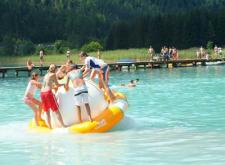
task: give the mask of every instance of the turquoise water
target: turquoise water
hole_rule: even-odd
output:
[[[0,164],[16,164],[20,165],[29,164],[52,164],[56,165],[73,164],[79,165],[88,164],[158,164],[162,165],[167,164],[195,164],[199,165],[214,164],[224,164],[225,160],[225,90],[224,86],[225,82],[225,66],[211,66],[209,67],[181,68],[170,70],[165,69],[130,71],[132,72],[113,72],[111,75],[111,83],[113,88],[126,94],[129,101],[129,110],[127,111],[125,120],[110,132],[101,134],[90,134],[80,135],[70,134],[63,132],[55,132],[51,134],[39,134],[28,131],[28,123],[32,115],[32,111],[21,102],[28,78],[12,78],[0,79],[0,141]],[[131,79],[140,78],[140,82],[137,87],[132,89],[120,87],[117,84],[126,83]]]

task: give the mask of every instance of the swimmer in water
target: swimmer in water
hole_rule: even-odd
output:
[[[139,79],[135,79],[137,80],[131,80],[127,85],[123,84],[120,84],[120,86],[125,87],[130,87],[128,88],[136,87],[136,86],[139,81]]]
[[[132,87],[136,87],[136,84],[134,80],[131,80],[129,84],[127,86],[131,88]]]

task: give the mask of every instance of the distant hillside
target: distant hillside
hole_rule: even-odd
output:
[[[173,45],[179,48],[185,48],[194,46],[205,45],[210,40],[217,44],[225,44],[225,0],[20,0],[16,1],[10,0],[0,0],[0,19],[1,23],[0,30],[0,37],[1,47],[4,48],[6,44],[13,44],[18,40],[27,41],[30,43],[52,43],[58,40],[64,40],[67,45],[72,48],[79,48],[84,44],[92,40],[96,40],[103,44],[106,49],[111,49],[135,47],[148,47],[150,44],[157,48],[163,45]]]

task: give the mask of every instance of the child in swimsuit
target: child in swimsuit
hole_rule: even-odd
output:
[[[39,77],[38,73],[34,72],[33,71],[31,78],[31,80],[29,82],[25,92],[24,99],[25,104],[26,104],[33,110],[34,114],[35,122],[38,127],[39,125],[38,121],[42,120],[41,119],[41,113],[42,105],[40,101],[34,98],[35,93],[38,88],[40,89],[42,85],[40,84],[42,83],[38,82]]]
[[[78,110],[78,115],[80,123],[82,122],[81,113],[81,106],[84,105],[85,105],[86,110],[88,114],[89,118],[90,121],[94,121],[93,120],[91,116],[91,112],[88,99],[88,91],[85,83],[83,79],[83,74],[81,69],[78,69],[77,65],[72,65],[71,68],[70,72],[68,72],[67,77],[68,77],[66,85],[66,90],[70,89],[69,88],[69,80],[71,80],[73,84],[74,94],[74,101],[76,106]]]
[[[46,112],[47,116],[48,125],[50,129],[52,128],[51,124],[50,109],[54,112],[55,112],[60,123],[63,127],[66,127],[63,121],[61,114],[59,110],[58,104],[56,100],[55,96],[52,91],[54,85],[57,87],[62,86],[62,85],[58,83],[56,76],[56,66],[53,64],[51,64],[49,68],[49,70],[47,74],[45,75],[43,85],[41,89],[41,98],[43,106],[44,111]]]
[[[105,81],[106,85],[108,85],[109,79],[109,67],[103,60],[97,59],[98,58],[88,56],[87,53],[83,52],[80,53],[80,57],[83,61],[84,59],[85,66],[84,77],[86,77],[86,76],[91,70],[92,68],[91,76],[90,74],[90,79],[93,80],[96,74],[103,74],[103,80]],[[99,87],[101,88],[104,86],[101,83],[101,81],[99,81]]]

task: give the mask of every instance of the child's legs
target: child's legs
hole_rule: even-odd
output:
[[[97,71],[93,69],[92,70],[90,77],[91,80],[95,80],[94,79],[97,73]]]
[[[104,80],[106,85],[108,86],[109,79],[110,71],[109,73],[109,68],[108,66],[106,71],[104,71],[103,75],[104,73],[103,77],[104,75]]]
[[[88,103],[85,103],[85,107],[91,121],[93,121],[92,117],[91,116],[91,112],[90,107]]]
[[[56,111],[55,111],[57,118],[62,126],[65,127],[65,125],[63,121],[62,116],[59,110],[58,110]]]
[[[32,103],[36,105],[37,107],[38,105],[37,117],[38,115],[38,120],[41,120],[41,115],[42,107],[42,103],[38,100],[34,98],[32,98]]]
[[[77,105],[76,108],[77,106],[78,114],[78,118],[80,123],[82,123],[81,112],[81,107]]]
[[[100,74],[104,74],[100,72],[98,73],[99,83],[99,87],[100,89],[104,88],[103,81],[105,80],[100,79],[102,78],[99,78],[103,76]]]
[[[35,104],[30,100],[32,99],[28,99],[24,102],[33,110],[34,114],[35,122],[37,126],[39,126],[38,119],[39,121],[38,116],[38,111],[39,111]]]
[[[52,128],[51,123],[51,119],[50,112],[49,110],[46,112],[48,125],[51,130]]]

